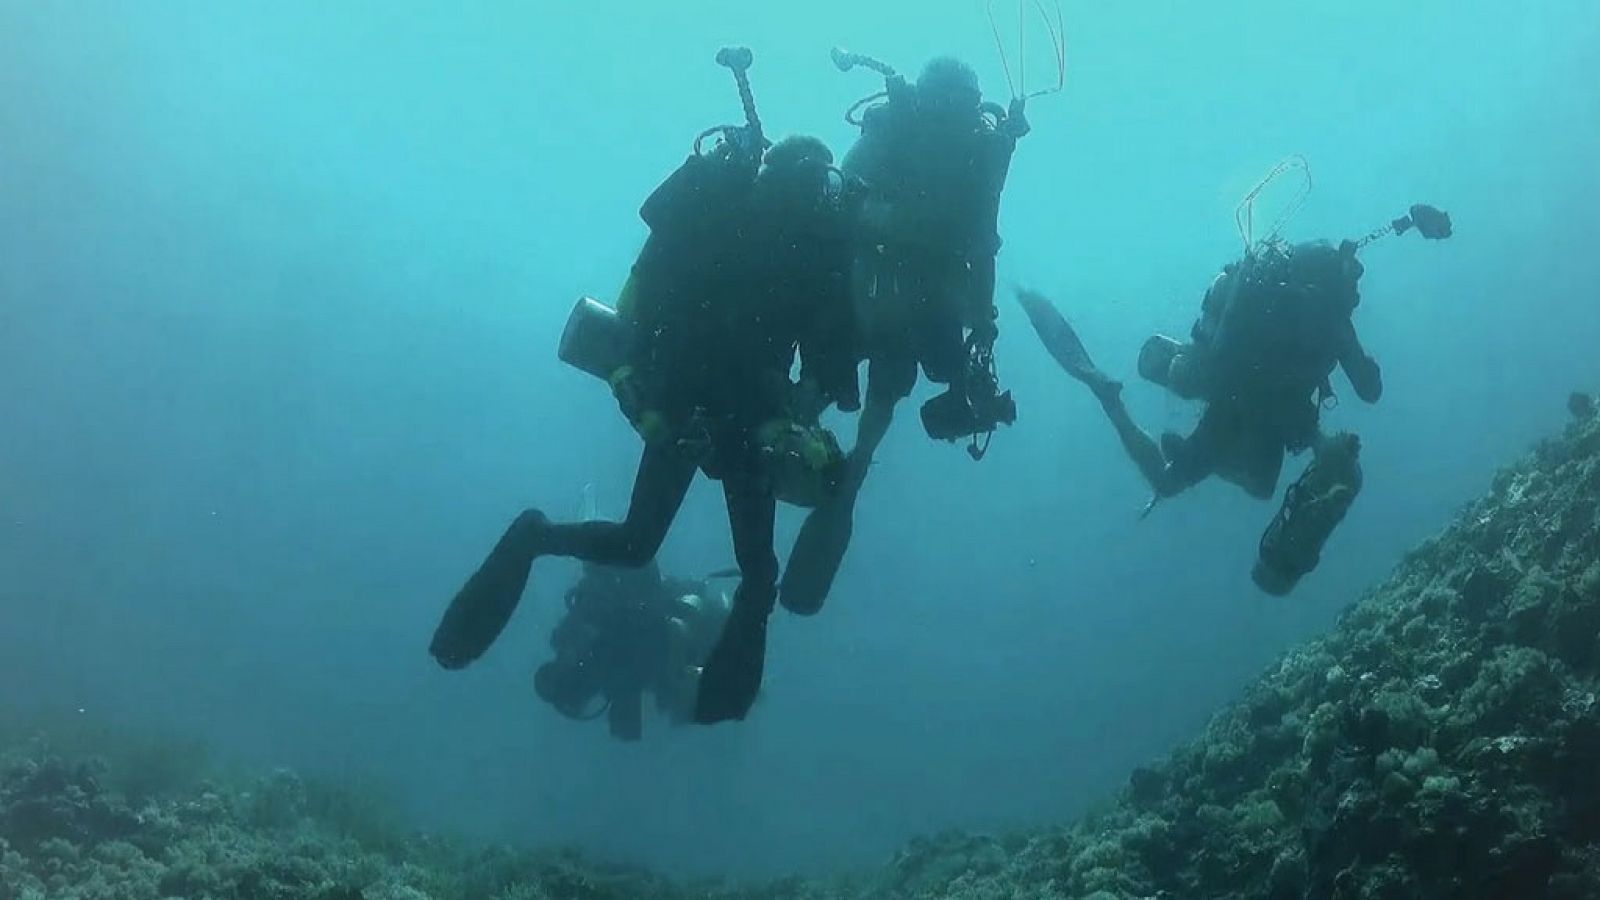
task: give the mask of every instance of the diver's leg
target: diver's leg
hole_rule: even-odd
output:
[[[963,322],[967,315],[969,273],[963,262],[929,256],[907,276],[912,280],[916,298],[915,313],[911,323],[913,347],[928,379],[934,383],[950,385],[951,391],[964,395],[968,357]]]
[[[643,566],[654,558],[681,506],[697,471],[695,466],[671,448],[647,445],[641,460],[627,514],[622,522],[599,520],[547,526],[542,553],[573,558],[598,564],[631,567]]]
[[[869,363],[865,398],[859,418],[856,439],[850,455],[851,487],[857,489],[864,480],[878,449],[891,427],[898,404],[910,395],[915,385],[917,370],[916,360],[908,355],[896,354],[875,359]]]
[[[853,532],[854,506],[875,454],[891,425],[898,402],[909,394],[916,377],[916,361],[908,356],[889,360],[874,360],[869,367],[866,394],[859,420],[856,441],[847,461],[847,474],[837,493],[809,512],[796,539],[783,574],[781,600],[786,610],[799,615],[813,615],[820,611],[841,566]]]
[[[643,695],[640,689],[620,690],[608,696],[607,714],[609,730],[613,737],[624,742],[636,742],[642,738]]]
[[[778,565],[773,545],[776,501],[773,495],[748,475],[740,474],[726,477],[724,487],[736,558],[742,577],[720,637],[707,660],[699,685],[695,714],[696,721],[705,724],[744,718],[756,698],[763,676],[768,624],[776,600]]]
[[[1189,485],[1179,486],[1157,441],[1134,422],[1121,397],[1121,385],[1117,384],[1114,390],[1097,391],[1102,407],[1111,423],[1126,454],[1133,461],[1140,473],[1158,496],[1171,496]]]
[[[1226,459],[1235,441],[1239,425],[1236,414],[1229,406],[1222,404],[1209,404],[1189,437],[1183,438],[1171,433],[1163,435],[1160,449],[1168,462],[1157,492],[1164,496],[1169,496],[1193,486],[1218,471],[1220,462]]]
[[[1088,386],[1100,402],[1126,453],[1158,496],[1167,496],[1181,490],[1169,475],[1168,462],[1156,440],[1134,422],[1122,398],[1122,384],[1097,368],[1074,330],[1057,308],[1042,293],[1020,288],[1016,295],[1030,322],[1048,352],[1070,376]]]
[[[1243,466],[1242,477],[1238,483],[1251,497],[1268,501],[1276,494],[1276,487],[1282,472],[1285,450],[1283,442],[1271,429],[1252,429],[1242,437],[1243,444],[1240,448],[1240,459]]]
[[[627,518],[621,523],[598,521],[554,526],[538,509],[528,509],[517,517],[449,605],[434,634],[429,651],[445,669],[460,669],[479,658],[500,634],[514,612],[525,589],[533,562],[541,555],[562,555],[605,564],[638,566],[654,557],[693,479],[695,468],[668,449],[647,446],[643,453]]]

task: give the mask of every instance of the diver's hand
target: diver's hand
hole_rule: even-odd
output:
[[[1031,132],[1031,125],[1025,115],[1026,97],[1016,97],[1010,102],[1007,114],[1007,131],[1015,139],[1019,139]]]
[[[997,319],[997,310],[991,305],[983,312],[974,314],[970,329],[970,338],[972,342],[980,346],[994,344],[999,334]]]

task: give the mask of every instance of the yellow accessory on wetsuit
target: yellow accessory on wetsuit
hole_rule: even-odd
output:
[[[608,380],[622,412],[639,435],[650,445],[668,439],[670,433],[665,416],[657,410],[642,408],[644,402],[639,392],[633,366],[624,365],[617,368]]]
[[[845,456],[832,432],[816,424],[803,424],[791,419],[771,419],[759,428],[757,434],[764,473],[775,494],[780,501],[803,507],[816,507],[837,489],[844,473]]]

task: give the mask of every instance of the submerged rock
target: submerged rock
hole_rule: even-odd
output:
[[[1136,769],[1118,804],[1072,829],[1037,836],[995,875],[885,896],[951,898],[1034,896],[1254,900],[1600,898],[1600,611],[1600,420],[1586,415],[1495,479],[1491,494],[1469,505],[1447,529],[1412,552],[1383,585],[1347,611],[1331,635],[1292,651],[1213,720],[1200,738],[1158,763]],[[1017,860],[1043,855],[1058,864],[1022,866]]]

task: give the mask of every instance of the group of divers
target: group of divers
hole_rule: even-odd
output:
[[[833,50],[838,69],[870,68],[885,85],[845,114],[861,133],[841,162],[814,136],[768,141],[749,87],[750,50],[734,47],[716,55],[736,80],[746,122],[701,132],[689,157],[644,200],[640,214],[650,232],[614,305],[580,299],[560,340],[560,359],[605,381],[644,445],[625,518],[556,522],[534,508],[518,515],[450,603],[432,638],[430,653],[445,669],[460,669],[480,658],[508,625],[539,557],[569,557],[586,563],[549,640],[555,656],[534,673],[536,694],[567,718],[606,718],[615,738],[639,740],[646,693],[672,721],[708,724],[746,718],[762,684],[769,620],[778,604],[800,616],[820,611],[849,545],[856,501],[896,409],[923,376],[946,389],[921,406],[922,425],[933,440],[966,442],[972,458],[981,459],[996,428],[1016,420],[1016,404],[996,378],[996,263],[1000,199],[1016,145],[1029,131],[1027,93],[1015,91],[1008,107],[984,100],[972,68],[953,57],[933,58],[913,81],[871,57]],[[1353,329],[1363,246],[1389,234],[1451,235],[1448,214],[1423,204],[1356,240],[1288,243],[1274,232],[1252,240],[1253,201],[1273,177],[1304,165],[1291,158],[1264,179],[1238,209],[1245,250],[1211,281],[1186,340],[1153,335],[1137,354],[1139,375],[1204,409],[1192,434],[1150,436],[1133,421],[1122,400],[1122,384],[1097,368],[1065,318],[1045,295],[1018,287],[1017,300],[1051,356],[1098,399],[1128,456],[1154,491],[1151,506],[1216,474],[1262,500],[1274,497],[1286,453],[1312,457],[1261,536],[1252,578],[1263,591],[1282,596],[1317,565],[1324,543],[1362,488],[1357,436],[1323,433],[1319,416],[1334,400],[1329,376],[1339,367],[1361,400],[1375,404],[1382,392],[1380,369]],[[664,577],[653,561],[698,472],[722,483],[737,567],[695,581]],[[781,578],[773,524],[780,501],[809,509]],[[855,444],[847,454],[818,418],[830,407],[859,414]],[[737,577],[731,598],[716,584]]]

